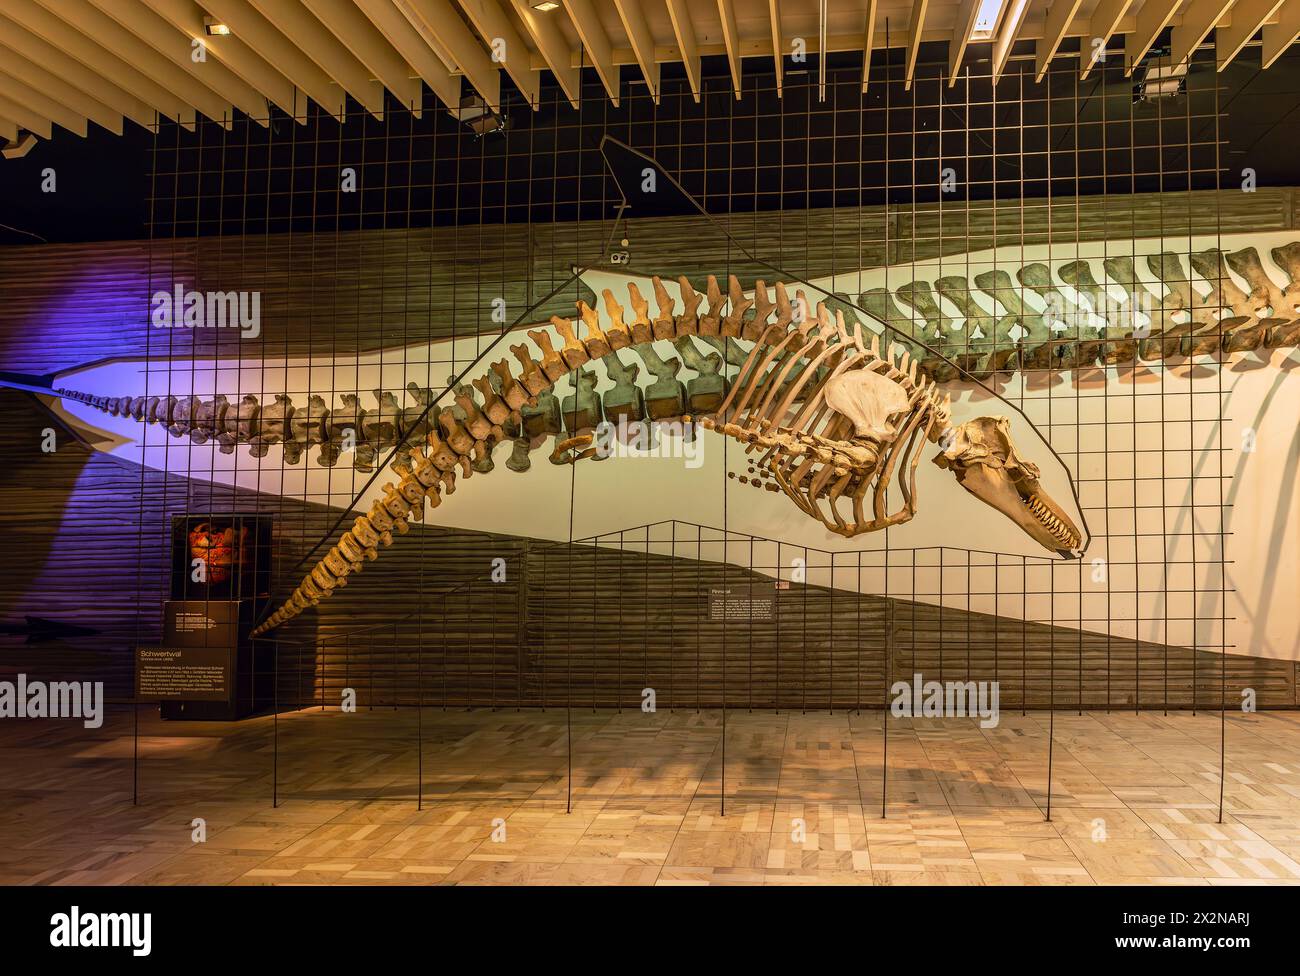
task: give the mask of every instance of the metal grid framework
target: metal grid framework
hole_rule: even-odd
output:
[[[602,97],[587,98],[576,113],[554,89],[529,125],[475,142],[438,111],[418,120],[394,106],[382,127],[358,108],[344,126],[321,118],[305,128],[278,117],[265,129],[240,119],[230,131],[202,124],[192,133],[168,124],[158,132],[153,158],[151,236],[155,242],[216,234],[223,266],[273,276],[257,237],[284,234],[315,271],[318,248],[340,263],[339,241],[355,230],[397,230],[428,225],[479,228],[477,254],[465,256],[477,272],[454,276],[440,301],[451,308],[451,336],[476,338],[472,358],[420,365],[458,375],[503,331],[490,320],[491,298],[514,288],[532,299],[574,286],[568,267],[592,265],[618,226],[619,187],[606,170],[592,171],[590,150],[601,135],[612,135],[659,160],[710,214],[724,215],[732,238],[800,279],[825,273],[812,243],[829,218],[833,254],[885,252],[902,275],[923,246],[948,254],[973,251],[1009,236],[1027,243],[1026,213],[1045,212],[1053,254],[1078,255],[1078,222],[1059,219],[1063,202],[1100,194],[1109,213],[1129,214],[1133,193],[1220,189],[1226,178],[1218,133],[1221,110],[1215,73],[1192,69],[1183,96],[1138,104],[1121,62],[1101,65],[1085,83],[1074,70],[1053,70],[1037,85],[1027,64],[1015,62],[995,87],[984,65],[969,65],[951,87],[941,65],[921,65],[908,91],[899,57],[873,60],[870,93],[862,95],[856,71],[832,72],[823,103],[814,78],[787,75],[778,101],[771,76],[746,76],[742,98],[708,79],[698,107],[686,85],[665,82],[659,105],[634,87],[616,110]],[[1106,620],[1052,614],[1046,624],[1081,630],[1112,622],[1112,600],[1160,590],[1165,634],[1188,620],[1211,625],[1191,629],[1193,651],[1222,651],[1226,629],[1224,526],[1228,447],[1197,455],[1197,431],[1222,423],[1222,366],[1206,369],[1189,384],[1186,444],[1168,442],[1163,387],[1174,365],[1161,360],[1144,366],[1160,379],[1155,390],[1131,389],[1130,421],[1120,426],[1098,420],[1079,384],[1062,383],[1047,396],[1017,402],[1074,470],[1083,507],[1109,567]],[[368,345],[366,295],[338,288],[311,297],[330,327],[317,333],[311,320],[295,324],[319,355],[339,351],[343,320],[354,324],[353,347]],[[947,211],[955,199],[968,217],[930,239],[891,240],[889,218],[880,237],[868,231],[861,212],[820,214],[818,207],[857,208],[884,203],[895,217]],[[1087,458],[1078,431],[1100,422],[1106,429],[1102,459],[1128,458],[1131,492],[1126,499],[1105,498],[1106,481],[1077,476]],[[512,271],[505,257],[509,230],[573,222],[570,251],[551,236],[551,253]],[[410,235],[373,244],[381,260],[406,248],[401,273],[383,281],[384,299],[433,285],[411,280]],[[401,348],[446,332],[446,325],[398,306],[403,331],[382,338]],[[211,351],[172,336],[151,340],[148,355],[197,362]],[[358,472],[346,486],[296,500],[346,507],[368,480]],[[1171,537],[1192,532],[1190,575],[1165,557]],[[764,253],[759,229],[781,212],[780,248]],[[992,217],[993,241],[969,236],[973,214]],[[848,292],[866,261],[829,270]],[[1189,499],[1167,498],[1168,481],[1191,473]],[[258,510],[279,515],[283,528],[296,517],[265,496]],[[356,169],[358,193],[339,193],[341,168]],[[1218,620],[1202,621],[1195,607],[1217,594]],[[1082,563],[1054,565],[1051,574],[1079,574],[1079,587],[1088,568]],[[708,270],[723,274],[737,256],[727,247]],[[243,357],[289,355],[266,341]],[[1168,669],[1162,692],[1137,704],[1169,706]],[[956,193],[943,194],[943,169],[954,169]],[[416,593],[435,592],[423,574],[410,584]],[[154,266],[150,278],[174,278],[175,267]],[[1187,238],[1168,237],[1169,249],[1187,248]],[[889,596],[923,602],[925,591]],[[391,598],[378,590],[371,597],[381,609]],[[281,559],[282,570],[295,564],[296,550]],[[399,542],[425,551],[429,539]],[[430,270],[443,258],[429,253]]]
[[[503,562],[508,588],[473,573],[425,592],[418,608],[400,619],[309,643],[263,638],[274,649],[272,669],[254,675],[273,699],[276,716],[283,709],[330,711],[346,688],[367,713],[414,708],[415,804],[425,803],[426,754],[435,766],[437,753],[417,717],[426,710],[547,710],[548,702],[562,701],[567,739],[566,794],[571,805],[574,768],[574,711],[710,710],[720,713],[717,800],[726,810],[728,710],[880,710],[881,721],[881,817],[886,816],[890,773],[889,742],[895,681],[991,682],[1003,689],[1002,705],[1027,715],[1030,684],[1047,688],[1046,819],[1051,819],[1053,722],[1058,709],[1111,708],[1111,641],[1091,638],[1088,653],[1107,662],[1106,701],[1084,700],[1085,634],[1065,635],[1047,621],[1033,621],[1026,608],[1032,596],[1052,593],[1053,560],[942,547],[840,554],[673,520],[566,542],[543,543]],[[1190,707],[1219,708],[1225,734],[1229,655],[1205,655],[1204,669],[1190,683]],[[299,769],[308,759],[276,722],[272,730],[272,798],[280,801],[280,763]],[[986,597],[1020,604],[1018,619],[972,613],[973,602]],[[955,577],[967,609],[945,624],[944,584]],[[1133,647],[1132,706],[1142,710],[1141,647]],[[1015,566],[1025,586],[1003,592],[997,568]],[[1057,701],[1058,678],[1078,677],[1078,695]],[[608,626],[639,637],[609,648]],[[707,595],[721,588],[736,604],[715,606]],[[804,574],[821,576],[827,585],[803,584]],[[1220,742],[1221,771],[1227,764],[1226,734]],[[580,591],[587,601],[561,602]],[[1033,644],[1047,652],[1031,659]]]
[[[388,621],[302,641],[268,636],[284,662],[256,678],[294,708],[329,707],[349,687],[368,708],[423,706],[439,708],[543,708],[569,704],[594,710],[636,708],[648,687],[667,708],[852,709],[887,707],[893,678],[922,671],[938,680],[997,681],[1009,708],[1103,709],[1169,707],[1198,708],[1217,708],[1224,674],[1221,654],[1182,652],[1171,686],[1169,647],[1070,629],[1032,607],[1054,593],[1055,560],[941,546],[840,553],[674,520],[566,542],[535,543],[501,557],[504,580],[493,581],[472,570],[420,592],[417,608]],[[711,591],[728,587],[746,611],[722,617],[710,606]],[[1085,672],[1104,674],[1104,691],[1084,691]],[[769,608],[755,615],[755,593]],[[1019,585],[1004,585],[1008,568]]]
[[[343,125],[315,110],[297,127],[278,112],[266,128],[238,116],[230,129],[164,125],[155,151],[152,223],[154,236],[341,231],[412,226],[608,220],[619,189],[599,157],[599,139],[606,134],[654,158],[713,214],[932,203],[944,200],[1032,199],[1218,188],[1220,169],[1220,87],[1199,68],[1211,69],[1213,58],[1196,57],[1182,97],[1134,106],[1143,70],[1128,78],[1118,52],[1083,81],[1067,69],[1050,70],[1039,84],[1029,63],[1016,60],[996,87],[985,62],[967,66],[952,85],[943,64],[920,64],[911,88],[905,87],[900,51],[873,59],[870,89],[862,93],[856,68],[831,69],[823,100],[813,72],[787,73],[790,83],[778,99],[773,75],[748,76],[740,100],[732,97],[729,78],[706,78],[698,105],[685,83],[666,80],[657,105],[641,87],[629,85],[618,108],[601,99],[601,83],[587,73],[580,108],[573,109],[556,89],[544,88],[536,111],[517,101],[503,105],[507,130],[477,141],[427,94],[422,119],[393,104],[384,124],[355,106]],[[340,168],[354,167],[358,175],[356,195],[338,193]],[[957,191],[941,191],[941,169],[956,169]],[[1153,57],[1147,71],[1165,64]]]

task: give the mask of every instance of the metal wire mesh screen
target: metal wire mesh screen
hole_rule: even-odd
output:
[[[530,544],[503,559],[498,580],[482,575],[425,594],[428,607],[375,627],[322,638],[304,646],[279,640],[280,699],[292,707],[332,707],[350,689],[363,706],[543,708],[569,705],[594,709],[713,708],[827,710],[887,707],[893,683],[921,674],[936,681],[993,682],[999,686],[1002,708],[1217,708],[1221,686],[1258,688],[1264,701],[1276,703],[1288,693],[1284,674],[1260,669],[1256,660],[1118,638],[1055,625],[1044,611],[1053,592],[1051,560],[948,548],[834,553],[684,522],[666,522],[569,543]]]
[[[865,94],[860,67],[830,70],[823,101],[814,75],[787,74],[780,99],[771,76],[746,73],[739,100],[722,79],[707,79],[698,105],[685,82],[666,78],[658,104],[633,84],[616,109],[588,77],[579,111],[548,87],[536,109],[513,104],[505,132],[475,140],[428,97],[420,117],[391,104],[382,124],[357,110],[343,124],[317,115],[160,129],[155,150],[148,288],[255,289],[263,296],[261,334],[243,340],[217,329],[152,333],[136,352],[154,360],[137,377],[145,394],[177,382],[199,393],[317,395],[336,406],[345,395],[418,386],[437,398],[472,365],[503,356],[509,328],[593,298],[573,270],[608,265],[610,251],[626,247],[636,267],[664,275],[738,274],[745,283],[773,265],[863,310],[873,291],[956,275],[993,320],[1006,315],[1015,296],[1037,314],[1041,302],[1019,281],[1001,306],[973,284],[983,272],[1150,255],[1215,247],[1222,234],[1287,227],[1276,196],[1240,193],[1226,176],[1218,127],[1224,113],[1213,63],[1195,59],[1178,96],[1142,100],[1117,55],[1082,80],[1062,62],[1036,82],[1031,61],[1013,59],[997,85],[981,61],[949,80],[942,64],[921,64],[909,89],[899,51],[875,56]],[[373,704],[636,706],[648,686],[673,707],[877,707],[893,668],[994,676],[1009,688],[1003,704],[1151,707],[1215,706],[1230,689],[1218,653],[1232,647],[1225,543],[1235,446],[1225,440],[1225,357],[1216,350],[1190,361],[1186,343],[1135,367],[1104,331],[1057,331],[1040,358],[987,377],[986,388],[953,380],[956,400],[1024,411],[1070,468],[1094,542],[1083,562],[1049,566],[1029,557],[988,555],[995,573],[953,532],[927,546],[896,538],[874,540],[918,579],[894,590],[882,571],[884,551],[827,551],[824,576],[777,591],[778,621],[763,632],[710,620],[705,598],[728,562],[653,540],[612,540],[581,520],[497,537],[498,524],[447,519],[458,530],[419,527],[387,552],[379,569],[279,634],[278,680],[284,701],[330,705],[341,687],[364,688]],[[154,513],[216,508],[198,483],[214,465],[234,489],[213,514],[241,511],[275,516],[277,596],[298,582],[308,554],[337,540],[341,511],[386,479],[382,456],[341,458],[324,475],[314,449],[296,463],[224,459],[213,448],[161,453],[162,502],[140,505],[142,550],[162,538]],[[604,136],[651,158],[686,191],[652,211],[619,208],[628,183]],[[1239,671],[1278,704],[1295,703],[1290,662],[1242,662]],[[924,334],[926,315],[914,305],[887,325]],[[760,560],[730,562],[750,580],[780,574]],[[506,586],[488,578],[496,557],[509,567]],[[942,348],[948,357],[978,356],[968,342]],[[731,672],[733,635],[748,656]],[[141,572],[142,608],[157,596]],[[525,488],[511,507],[515,515],[530,504]]]

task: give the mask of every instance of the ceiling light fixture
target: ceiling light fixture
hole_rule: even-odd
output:
[[[231,33],[229,26],[224,23],[220,22],[209,16],[204,16],[204,25],[206,33],[210,36],[225,36]]]
[[[24,157],[37,144],[37,137],[32,133],[25,130],[20,130],[16,141],[7,143],[0,150],[0,156],[6,159],[15,159]]]
[[[555,0],[540,0],[531,4],[533,9],[543,12],[549,12],[558,8],[561,5]]]
[[[1187,63],[1177,65],[1157,64],[1149,66],[1140,82],[1135,87],[1135,101],[1145,101],[1157,98],[1177,96],[1184,91],[1187,73]]]
[[[990,40],[995,34],[1004,6],[1004,0],[979,0],[979,5],[969,39],[975,41]]]
[[[476,137],[481,137],[491,132],[504,130],[506,126],[506,118],[491,109],[480,95],[472,93],[463,96],[458,108],[449,112],[473,131]]]

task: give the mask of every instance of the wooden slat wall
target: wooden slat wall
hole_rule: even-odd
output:
[[[500,329],[492,320],[492,300],[504,297],[509,322],[566,280],[571,265],[602,264],[613,224],[476,226],[455,228],[189,239],[0,248],[0,361],[5,369],[43,373],[111,357],[267,356],[344,354]],[[634,269],[640,273],[703,275],[735,273],[747,284],[757,277],[772,279],[771,265],[806,278],[990,247],[1145,237],[1279,230],[1297,227],[1295,190],[1263,187],[1255,192],[1141,194],[1123,198],[1086,197],[1010,203],[826,210],[723,218],[630,218],[626,223]],[[202,289],[261,291],[263,332],[257,340],[239,340],[233,330],[152,330],[147,327],[148,296],[177,282]],[[531,322],[571,312],[579,292],[572,286],[529,317]],[[725,228],[760,259],[758,264],[726,244]]]
[[[342,638],[361,610],[359,591],[332,600],[318,612],[315,643],[281,649],[285,660],[303,660],[284,696],[291,702],[338,704],[346,687],[355,690],[359,702],[381,706],[421,702],[432,707],[640,707],[644,689],[653,688],[658,707],[814,708],[879,707],[890,684],[919,672],[925,681],[998,681],[1002,707],[1131,707],[1166,708],[1218,707],[1222,662],[1218,655],[1086,633],[1066,628],[812,586],[778,590],[774,620],[749,624],[708,620],[707,593],[724,584],[736,589],[769,581],[742,568],[642,552],[494,539],[484,549],[506,560],[507,576],[500,584],[489,581],[489,557],[482,560],[474,581],[430,602],[423,614],[379,627],[370,639]],[[1240,705],[1242,688],[1255,688],[1261,708],[1287,708],[1295,706],[1295,663],[1229,655],[1225,680],[1228,706]],[[311,641],[309,620],[297,634]]]

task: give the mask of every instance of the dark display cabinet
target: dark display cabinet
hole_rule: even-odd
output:
[[[273,519],[268,516],[189,514],[173,517],[170,597],[163,605],[162,644],[136,648],[136,697],[159,700],[162,718],[176,720],[232,720],[256,712],[271,700],[272,687],[259,688],[256,675],[270,670],[259,666],[258,655],[271,653],[258,648],[248,635],[269,594]]]

